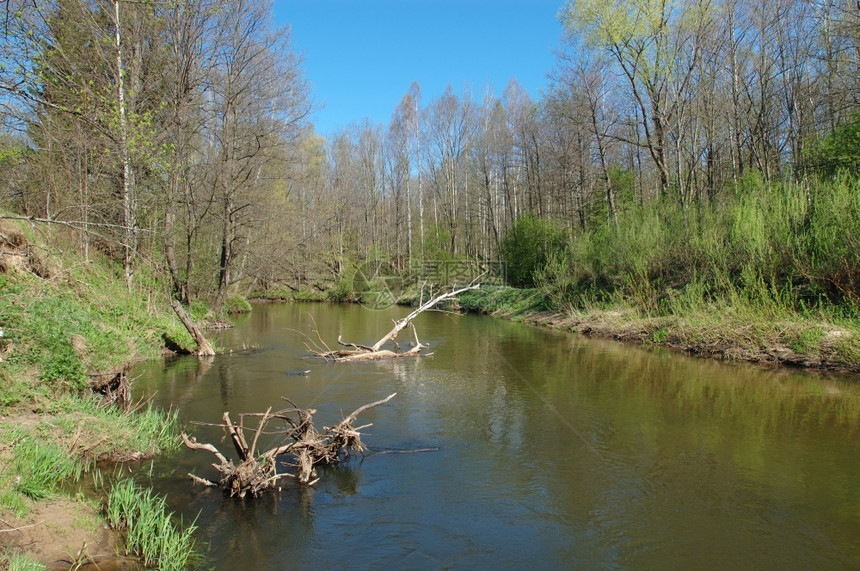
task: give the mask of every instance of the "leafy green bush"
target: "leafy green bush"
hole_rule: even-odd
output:
[[[336,301],[340,302],[345,301],[350,301],[354,300],[356,295],[354,290],[352,277],[338,277],[335,281],[332,287],[326,291],[326,298],[331,301]]]
[[[551,222],[535,216],[524,216],[517,220],[502,240],[502,256],[506,265],[506,270],[509,283],[516,287],[535,287],[537,274],[543,269],[552,257],[563,255],[566,243],[564,231]]]
[[[248,313],[252,311],[252,307],[248,300],[241,296],[231,296],[226,301],[224,307],[225,313],[230,314]]]
[[[848,122],[839,126],[830,134],[822,138],[810,154],[808,160],[808,167],[815,172],[819,173],[827,178],[833,178],[841,172],[848,173],[855,176],[860,174],[860,114],[854,114]]]

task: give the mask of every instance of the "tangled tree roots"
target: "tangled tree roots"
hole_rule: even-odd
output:
[[[333,427],[324,427],[322,434],[315,429],[312,416],[317,410],[294,407],[273,412],[241,414],[238,426],[232,423],[228,411],[223,414],[224,423],[217,426],[224,428],[232,440],[239,459],[238,466],[224,455],[212,444],[204,444],[182,432],[182,438],[186,446],[193,450],[205,450],[211,452],[219,462],[211,464],[222,476],[217,482],[188,473],[192,481],[213,487],[221,487],[233,497],[259,496],[267,490],[277,488],[279,480],[286,477],[297,479],[301,484],[314,485],[318,480],[315,467],[321,464],[333,464],[348,456],[351,451],[363,454],[365,449],[360,439],[360,430],[372,424],[353,427],[358,415],[371,408],[386,403],[397,394],[393,393],[384,399],[363,406],[357,409]],[[258,455],[256,449],[261,436],[282,435],[284,443],[269,449]],[[286,465],[294,471],[278,472],[279,459],[287,455]],[[283,428],[277,431],[269,430],[269,424],[274,421],[283,422]],[[245,418],[259,418],[255,428],[245,426]],[[251,436],[251,444],[247,444],[246,435]]]

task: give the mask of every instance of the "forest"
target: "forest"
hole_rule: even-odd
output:
[[[560,305],[623,299],[651,311],[671,303],[766,297],[799,309],[828,306],[853,315],[860,297],[860,206],[856,178],[860,157],[859,115],[860,12],[854,3],[841,0],[647,0],[606,4],[593,0],[575,0],[559,6],[559,29],[566,32],[545,92],[536,101],[513,79],[501,93],[448,90],[427,100],[419,84],[408,85],[388,124],[358,121],[323,139],[312,125],[314,102],[288,28],[274,28],[268,3],[244,1],[13,0],[5,4],[0,52],[0,202],[4,217],[27,219],[47,233],[62,228],[84,258],[97,251],[115,261],[130,288],[142,279],[140,268],[164,277],[173,298],[187,304],[203,298],[219,313],[230,295],[279,290],[344,292],[358,263],[380,259],[405,274],[431,260],[503,261],[510,285],[545,288]]]

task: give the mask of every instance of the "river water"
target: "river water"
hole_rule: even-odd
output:
[[[169,497],[170,507],[187,521],[196,519],[208,569],[441,569],[702,568],[860,568],[860,384],[857,379],[719,363],[572,335],[479,316],[425,312],[415,322],[421,341],[430,344],[433,357],[335,365],[309,357],[308,346],[335,345],[339,334],[352,343],[372,343],[390,329],[392,320],[408,313],[407,307],[375,311],[356,305],[288,304],[260,306],[214,340],[229,353],[202,362],[190,357],[149,363],[137,370],[136,395],[179,410],[181,421],[219,423],[222,415],[286,408],[285,396],[301,407],[316,407],[316,426],[331,425],[358,407],[396,392],[396,398],[359,416],[369,455],[320,471],[321,480],[309,490],[287,482],[283,490],[251,501],[229,500],[219,491],[192,486],[186,472],[217,479],[209,453],[184,450],[141,467],[135,478]],[[230,455],[235,453],[219,429],[191,424],[188,431]]]

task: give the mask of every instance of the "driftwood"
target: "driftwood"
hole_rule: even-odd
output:
[[[344,342],[339,335],[338,340],[339,345],[351,348],[338,350],[314,351],[315,355],[329,361],[343,362],[370,361],[392,358],[424,356],[430,356],[420,352],[428,346],[421,344],[412,321],[421,313],[435,307],[443,301],[456,296],[466,291],[478,289],[481,284],[473,282],[467,286],[451,290],[438,295],[423,303],[404,318],[394,321],[394,327],[385,335],[372,345],[366,345]],[[398,334],[411,325],[415,340],[410,349],[403,351],[399,351],[399,346],[395,340]],[[394,350],[382,348],[389,342],[394,346]]]
[[[86,375],[89,377],[88,384],[92,392],[102,395],[104,402],[108,404],[118,404],[124,407],[131,403],[131,384],[128,378],[128,367],[113,373],[100,374],[96,373]]]
[[[194,324],[190,317],[179,302],[175,300],[171,300],[171,306],[188,332],[193,338],[197,346],[196,356],[214,356],[215,352],[210,343],[205,338],[198,326]]]
[[[222,475],[217,482],[188,473],[193,482],[212,487],[221,487],[232,497],[256,497],[271,489],[279,489],[278,482],[284,478],[293,478],[302,484],[313,485],[318,481],[315,467],[321,464],[333,464],[348,456],[352,452],[364,454],[365,448],[360,439],[360,430],[372,425],[353,427],[358,415],[371,408],[386,403],[397,394],[393,393],[384,399],[361,406],[333,427],[324,427],[322,434],[316,430],[313,424],[314,409],[301,409],[295,406],[272,413],[271,407],[264,413],[241,414],[238,426],[232,422],[227,411],[223,416],[223,424],[215,425],[226,429],[240,461],[236,464],[211,444],[202,443],[182,432],[182,440],[189,449],[207,451],[213,454],[218,462],[211,465]],[[257,454],[257,448],[261,436],[282,435],[284,443]],[[276,431],[269,431],[269,424],[274,421],[283,421],[283,429]],[[245,418],[257,418],[256,428],[245,426]],[[286,466],[287,471],[278,472],[279,465]],[[247,437],[252,440],[249,446]]]

